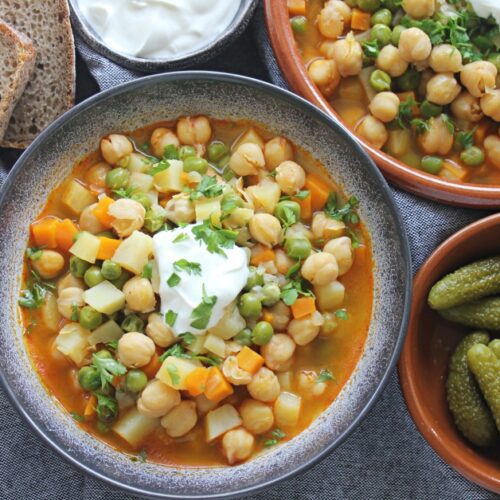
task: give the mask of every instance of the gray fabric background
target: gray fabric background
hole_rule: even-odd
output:
[[[328,457],[309,471],[254,497],[259,500],[290,499],[395,499],[418,499],[469,500],[498,498],[492,494],[469,482],[449,467],[437,456],[418,432],[405,406],[396,373],[394,372],[385,391],[368,416],[346,441]],[[0,390],[0,499],[100,500],[125,500],[133,497],[112,489],[105,484],[82,473],[66,463],[37,437],[13,409],[4,394]],[[394,189],[393,193],[402,214],[406,231],[409,237],[415,272],[438,244],[459,229],[488,213],[439,205]],[[209,69],[243,74],[285,86],[272,54],[263,25],[262,12],[259,11],[249,28],[239,41],[209,63],[193,69]],[[78,56],[77,100],[82,100],[100,89],[106,89],[140,75],[101,58],[77,38]],[[11,150],[0,150],[0,186],[8,169],[19,154]],[[97,86],[88,69],[97,81]]]

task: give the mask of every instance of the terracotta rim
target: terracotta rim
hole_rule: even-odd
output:
[[[463,454],[457,453],[441,435],[436,431],[432,415],[428,410],[424,401],[420,398],[414,375],[417,371],[412,354],[418,333],[416,326],[417,324],[422,302],[426,300],[426,294],[429,287],[428,281],[429,276],[436,264],[446,258],[455,248],[457,244],[473,238],[484,229],[500,225],[500,213],[499,213],[480,220],[462,229],[443,242],[431,255],[423,265],[415,276],[413,290],[413,300],[407,336],[398,366],[399,377],[403,394],[410,413],[418,429],[430,445],[440,457],[461,474],[471,481],[491,491],[500,494],[500,473],[496,478],[490,475]]]
[[[299,52],[290,26],[286,0],[264,0],[264,10],[269,37],[279,66],[287,82],[294,91],[300,94],[324,111],[343,127],[347,133],[360,143],[377,164],[386,178],[397,186],[408,191],[432,200],[449,204],[467,207],[482,208],[500,208],[500,187],[489,187],[481,184],[463,183],[453,183],[411,167],[376,149],[355,134],[348,128],[309,78]]]

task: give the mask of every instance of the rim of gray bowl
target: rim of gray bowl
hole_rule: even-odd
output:
[[[240,0],[240,7],[234,18],[224,31],[216,38],[200,49],[176,57],[165,59],[152,59],[140,58],[122,53],[108,47],[85,20],[79,8],[77,0],[69,0],[72,24],[87,44],[102,55],[126,68],[147,73],[169,70],[179,70],[195,64],[205,62],[217,55],[232,42],[242,35],[248,25],[257,6],[259,0]]]
[[[22,155],[11,170],[0,191],[0,210],[3,204],[6,194],[30,156],[36,151],[37,147],[57,131],[60,126],[90,106],[135,88],[140,88],[149,84],[182,80],[209,80],[244,85],[259,89],[272,96],[277,96],[309,113],[313,113],[328,126],[332,128],[352,145],[353,149],[369,164],[382,189],[382,195],[393,218],[402,230],[399,235],[407,277],[406,281],[404,306],[398,335],[392,354],[385,370],[375,390],[359,413],[340,435],[313,458],[287,472],[264,483],[225,493],[198,495],[183,495],[159,494],[119,482],[80,462],[45,434],[44,429],[35,422],[18,401],[8,383],[2,366],[0,364],[0,383],[17,411],[21,414],[38,435],[68,462],[87,473],[119,489],[147,498],[179,498],[186,499],[215,498],[235,498],[259,492],[309,469],[328,455],[348,437],[369,412],[385,388],[399,358],[407,331],[411,303],[412,289],[411,253],[402,218],[397,208],[388,184],[374,163],[358,143],[354,141],[344,129],[318,108],[304,99],[288,91],[266,82],[243,76],[209,71],[185,71],[152,75],[130,81],[108,90],[101,92],[77,105],[57,119],[38,136]]]

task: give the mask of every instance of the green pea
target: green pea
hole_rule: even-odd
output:
[[[112,231],[103,231],[101,232],[96,234],[96,236],[102,237],[113,238],[111,239],[115,238],[115,236]]]
[[[262,305],[261,301],[258,296],[254,293],[245,293],[240,297],[239,306],[239,310],[241,315],[246,318],[255,318],[261,315],[262,309]]]
[[[396,25],[393,29],[391,37],[391,43],[395,46],[397,47],[399,43],[400,37],[402,33],[406,28],[400,25]]]
[[[71,256],[69,263],[70,273],[76,278],[82,278],[87,270],[91,264],[75,256]]]
[[[166,219],[166,211],[160,205],[155,205],[147,210],[145,216],[144,223],[144,227],[148,232],[154,233],[162,229],[165,223]]]
[[[127,332],[142,332],[144,327],[144,321],[138,316],[134,314],[128,314],[125,318],[121,324],[122,329]]]
[[[207,147],[207,156],[209,161],[216,163],[222,159],[222,158],[228,154],[229,149],[223,142],[219,141],[214,141]]]
[[[358,7],[362,10],[366,11],[367,12],[374,12],[379,9],[381,5],[381,1],[379,0],[358,0]]]
[[[138,202],[139,203],[147,210],[151,207],[152,203],[150,198],[144,193],[140,192],[137,192],[132,195],[131,199]]]
[[[104,278],[111,281],[120,278],[122,271],[121,266],[115,262],[111,260],[105,260],[102,264],[101,269],[101,273]]]
[[[305,33],[306,32],[307,24],[307,18],[304,16],[295,16],[290,21],[292,29],[296,34],[301,35]]]
[[[427,119],[432,117],[436,117],[440,115],[443,111],[443,110],[442,106],[437,105],[426,100],[421,103],[420,107],[420,111],[423,117]]]
[[[83,278],[88,287],[93,287],[104,281],[104,277],[102,276],[101,269],[97,266],[93,266],[89,267],[85,273]]]
[[[254,344],[261,346],[265,345],[269,343],[274,333],[274,329],[270,323],[266,321],[260,321],[254,326],[252,333],[252,340]]]
[[[496,66],[498,72],[500,73],[500,52],[495,52],[497,53],[493,53],[488,56],[487,60]]]
[[[422,77],[421,73],[411,68],[409,68],[404,74],[396,78],[396,84],[400,91],[409,91],[417,89],[420,83]]]
[[[252,345],[252,330],[249,328],[245,328],[239,332],[234,338],[235,341],[241,345],[245,346],[249,346]]]
[[[110,189],[115,190],[126,187],[128,183],[130,175],[128,170],[124,168],[115,168],[107,173],[105,180],[106,186]]]
[[[89,391],[93,391],[98,389],[101,384],[100,375],[99,371],[95,368],[91,366],[84,366],[79,370],[78,375],[78,380],[80,385],[84,390]]]
[[[179,150],[179,159],[183,161],[187,158],[196,156],[197,153],[195,148],[193,146],[183,145]]]
[[[484,153],[479,147],[473,146],[463,151],[460,155],[460,160],[465,164],[469,166],[479,166],[484,163],[485,159]]]
[[[230,160],[231,156],[229,155],[230,154],[226,155],[220,160],[217,163],[219,167],[225,170],[222,175],[223,179],[227,181],[228,181],[234,178],[234,174],[230,168],[229,167]]]
[[[370,84],[373,89],[379,92],[386,91],[391,89],[391,77],[385,72],[381,70],[377,69],[372,72],[369,79]]]
[[[436,156],[432,156],[424,156],[421,160],[421,168],[428,173],[436,175],[441,169],[443,165],[443,159]]]
[[[206,159],[198,157],[189,157],[184,160],[183,165],[183,170],[186,172],[197,172],[201,174],[206,174],[208,167],[208,163]]]
[[[394,12],[396,11],[400,8],[401,4],[401,0],[382,0],[382,4],[384,8],[391,10],[389,11]]]
[[[293,258],[298,259],[304,259],[308,257],[311,251],[311,243],[307,238],[303,237],[299,237],[297,238],[287,238],[285,244],[285,250],[288,255]]]
[[[97,357],[103,359],[109,359],[113,358],[111,352],[105,349],[102,349],[100,350],[94,354]]]
[[[485,52],[492,49],[495,46],[493,40],[491,40],[488,36],[484,35],[478,35],[472,39],[472,41],[480,50]]]
[[[390,27],[384,24],[377,24],[371,28],[370,36],[371,40],[376,40],[382,45],[386,45],[391,42],[392,34]]]
[[[294,224],[300,220],[301,214],[301,210],[300,205],[296,202],[289,200],[285,200],[278,203],[275,209],[274,215],[283,223],[290,225]]]
[[[257,268],[253,266],[249,266],[249,276],[246,283],[245,288],[246,291],[250,291],[253,287],[258,286],[262,286],[264,283],[263,276],[262,274],[258,272]]]
[[[82,327],[89,330],[93,330],[102,324],[103,318],[102,314],[93,308],[89,306],[84,306],[80,311],[79,318],[79,322]]]
[[[392,19],[392,14],[390,10],[385,8],[377,11],[371,16],[371,25],[374,26],[378,24],[387,25],[385,26],[390,26]]]
[[[262,292],[262,304],[267,307],[276,304],[280,299],[281,289],[277,284],[272,283],[264,285]]]
[[[130,273],[126,271],[122,271],[120,277],[116,279],[111,281],[114,286],[120,289],[122,289],[125,283],[131,278],[131,274]]]
[[[117,400],[113,397],[109,396],[104,400],[98,397],[98,400],[96,408],[96,413],[100,422],[106,423],[112,422],[118,415],[119,408]]]
[[[125,378],[125,387],[128,391],[133,392],[140,392],[147,385],[148,379],[145,373],[141,370],[135,369],[131,369],[127,374]]]

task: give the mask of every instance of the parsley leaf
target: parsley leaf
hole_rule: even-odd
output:
[[[145,450],[141,450],[137,455],[138,461],[142,463],[144,463],[147,461],[148,455],[147,457],[147,453]]]
[[[159,162],[154,164],[150,170],[148,175],[154,176],[159,173],[166,170],[170,167],[170,163],[168,160],[164,159]]]
[[[163,160],[179,160],[179,152],[176,146],[172,144],[170,144],[165,147],[163,156]]]
[[[430,130],[429,124],[425,121],[421,119],[417,118],[415,118],[411,120],[411,124],[414,128],[415,126],[415,131],[417,135],[420,135]]]
[[[153,263],[154,262],[150,261],[146,264],[145,264],[141,273],[141,277],[151,280],[152,279],[153,267]]]
[[[293,196],[296,198],[300,200],[305,200],[310,194],[311,193],[307,190],[302,190]]]
[[[183,346],[179,342],[165,351],[159,358],[162,363],[167,357],[172,356],[181,358],[186,359],[197,360],[207,365],[214,366],[218,366],[222,363],[222,359],[216,356],[211,354],[203,355],[197,355],[193,353],[186,352]]]
[[[114,190],[111,191],[120,198],[131,198],[134,193],[137,189],[132,187],[127,187],[129,188],[121,188]]]
[[[187,333],[180,334],[179,337],[180,338],[182,339],[182,343],[189,346],[193,344],[196,340],[196,336],[189,332],[185,332]]]
[[[119,341],[116,340],[106,343],[106,346],[108,349],[116,351],[118,347],[118,342]]]
[[[38,283],[35,283],[31,289],[22,290],[20,299],[19,300],[19,305],[25,308],[30,309],[36,309],[40,307],[44,303],[45,299],[46,289]]]
[[[340,309],[335,312],[335,316],[343,320],[347,320],[348,318],[348,314],[346,309]]]
[[[458,131],[455,136],[455,141],[458,146],[463,149],[468,149],[474,145],[474,134],[478,127],[476,126],[470,131]]]
[[[191,190],[190,195],[190,200],[195,201],[202,197],[209,198],[213,198],[222,195],[224,187],[223,185],[218,183],[216,178],[212,176],[204,175],[200,182],[195,190]]]
[[[185,233],[180,233],[173,241],[173,243],[179,243],[188,239],[189,239],[189,236]]]
[[[440,116],[447,128],[450,133],[450,134],[454,134],[455,130],[455,125],[448,115],[444,113],[443,112]]]
[[[330,193],[329,197],[325,206],[324,210],[327,216],[336,220],[342,221],[347,224],[357,224],[359,221],[359,217],[355,210],[359,206],[359,202],[357,198],[353,196],[340,208],[337,205],[337,198],[334,193]]]
[[[180,259],[173,264],[175,270],[179,272],[185,272],[190,275],[194,275],[201,276],[201,265],[196,262],[190,262],[185,259]]]
[[[85,420],[85,418],[81,415],[76,412],[70,412],[71,417],[75,420],[79,422],[84,422]]]
[[[316,383],[321,383],[329,381],[334,381],[336,380],[333,374],[332,374],[330,370],[326,369],[322,369],[319,375],[316,380]]]
[[[112,397],[107,396],[99,392],[94,392],[97,398],[96,413],[100,417],[102,421],[109,421],[111,416],[115,416],[118,412],[118,404],[116,399]]]
[[[296,214],[291,208],[287,206],[282,206],[280,212],[279,219],[285,228],[287,228],[292,225],[296,224],[298,222],[298,218]]]
[[[79,311],[78,304],[72,304],[72,313],[70,317],[71,321],[77,322],[79,319]]]
[[[31,261],[35,261],[39,260],[42,256],[42,251],[44,247],[32,247],[26,249],[26,255]]]
[[[169,364],[165,367],[169,375],[171,380],[174,385],[178,385],[180,382],[180,377],[179,372],[176,366]]]
[[[281,429],[277,428],[271,432],[272,439],[270,439],[264,442],[264,446],[267,447],[273,446],[277,444],[281,440],[286,437],[286,433],[284,433]]]
[[[213,308],[217,301],[217,296],[208,296],[206,293],[205,285],[203,285],[202,290],[202,302],[192,311],[191,316],[193,320],[189,325],[193,327],[202,330],[206,328],[210,320],[212,313]]]
[[[92,357],[92,366],[97,370],[98,370],[101,381],[101,386],[104,390],[107,384],[111,384],[114,378],[114,377],[124,375],[127,371],[126,367],[121,363],[113,358],[106,358],[98,356],[95,353]]]
[[[290,267],[285,276],[287,278],[289,278],[295,275],[300,269],[301,265],[301,261],[300,260]]]
[[[366,40],[368,41],[363,41],[361,44],[363,51],[364,55],[368,58],[372,59],[376,59],[378,57],[380,50],[380,44],[378,40]]]
[[[171,327],[173,327],[175,323],[178,316],[178,314],[171,310],[168,310],[165,314],[165,320],[167,324]]]
[[[305,283],[302,279],[298,278],[292,280],[284,286],[281,290],[280,297],[286,305],[291,306],[295,303],[299,296],[300,295],[304,296],[308,296],[315,297],[311,290],[305,288]]]
[[[176,286],[180,283],[181,279],[180,276],[175,273],[172,273],[170,277],[167,280],[167,285],[171,288]]]
[[[411,121],[413,117],[413,109],[417,102],[411,97],[400,103],[397,118],[396,116],[395,120],[398,126],[402,129],[408,128]]]
[[[235,245],[235,241],[238,235],[238,231],[229,230],[217,228],[208,220],[206,220],[201,224],[194,226],[191,230],[194,235],[196,240],[203,240],[207,247],[207,250],[211,253],[217,253],[226,257],[228,256],[224,253],[223,248],[231,248]]]

